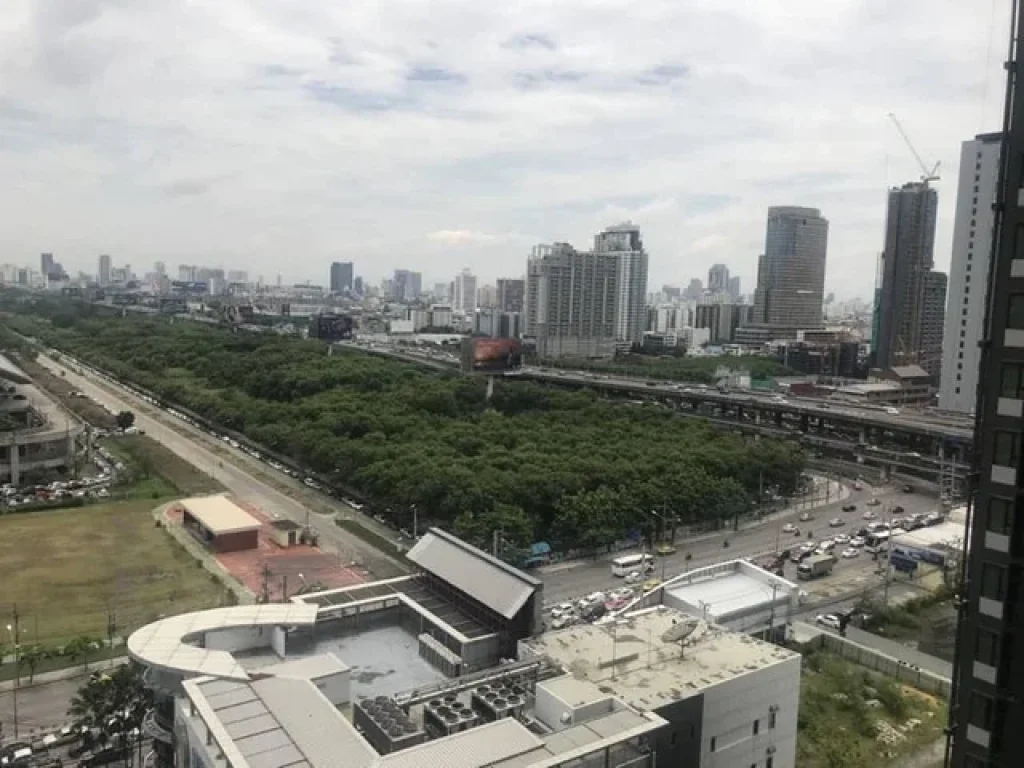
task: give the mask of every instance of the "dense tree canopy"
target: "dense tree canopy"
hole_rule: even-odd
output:
[[[58,323],[38,319],[48,314],[44,306],[29,309],[34,316],[7,316],[9,325],[89,361],[295,460],[401,518],[415,505],[422,523],[440,523],[477,542],[488,542],[494,530],[520,545],[546,538],[556,546],[599,546],[626,533],[656,526],[649,511],[683,523],[729,518],[748,508],[762,486],[790,493],[804,461],[798,447],[769,440],[754,442],[653,405],[639,406],[605,401],[589,390],[566,392],[521,380],[499,380],[488,406],[484,382],[335,348],[332,355],[323,343],[273,335],[240,333],[200,324],[154,318],[71,315],[64,306]]]

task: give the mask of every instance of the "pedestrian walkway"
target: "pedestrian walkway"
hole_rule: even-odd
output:
[[[30,683],[28,676],[24,674],[18,679],[0,681],[0,692],[12,691],[17,683],[19,691],[44,686],[50,683],[72,679],[79,677],[85,677],[96,671],[103,671],[114,668],[129,661],[127,656],[118,656],[108,659],[89,663],[87,667],[79,663],[69,667],[48,672],[36,674]]]

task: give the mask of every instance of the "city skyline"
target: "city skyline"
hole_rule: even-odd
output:
[[[0,128],[8,138],[0,172],[27,182],[1,193],[9,221],[0,236],[0,258],[21,262],[51,250],[70,272],[93,269],[98,252],[135,265],[184,259],[300,282],[324,282],[322,263],[336,260],[364,262],[364,279],[375,284],[395,268],[431,264],[441,278],[467,266],[487,284],[518,267],[535,242],[581,242],[609,221],[631,219],[644,229],[653,285],[681,284],[720,261],[752,286],[760,247],[762,211],[772,205],[802,205],[829,211],[833,262],[825,287],[844,298],[871,295],[870,274],[885,216],[878,203],[887,188],[918,176],[915,161],[885,116],[896,110],[924,157],[943,162],[942,190],[952,190],[961,139],[998,126],[1002,47],[989,32],[989,14],[916,0],[873,12],[793,2],[786,10],[808,21],[796,26],[775,11],[724,2],[713,11],[666,6],[640,19],[612,5],[596,15],[587,4],[572,4],[523,20],[472,5],[420,16],[386,8],[372,25],[349,9],[134,7],[103,7],[74,16],[14,11],[0,38],[10,57],[0,62]],[[953,196],[946,194],[940,210],[935,262],[944,271],[951,251]],[[485,31],[469,46],[444,46],[453,17]],[[193,34],[203,45],[180,47],[165,33]],[[920,46],[898,44],[912,19]],[[1007,0],[996,0],[995,22],[1002,22]]]

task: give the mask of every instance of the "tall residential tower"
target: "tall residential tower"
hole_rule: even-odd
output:
[[[616,263],[616,305],[615,309],[616,339],[623,342],[638,343],[642,341],[646,323],[646,300],[648,276],[648,255],[644,248],[639,227],[627,222],[620,225],[609,227],[594,237],[594,253],[614,256]]]

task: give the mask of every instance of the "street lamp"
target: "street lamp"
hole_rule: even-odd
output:
[[[15,670],[16,674],[15,685],[12,693],[13,699],[13,716],[14,736],[16,740],[19,736],[18,715],[18,690],[20,686],[20,649],[18,641],[18,634],[16,625],[7,624],[6,627],[12,639],[15,653]]]

